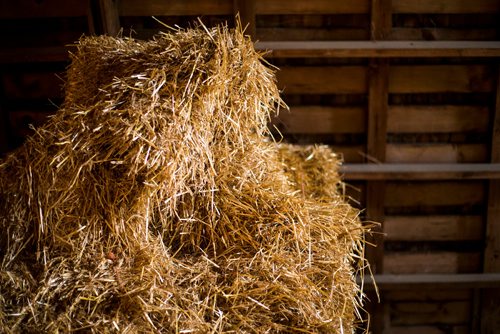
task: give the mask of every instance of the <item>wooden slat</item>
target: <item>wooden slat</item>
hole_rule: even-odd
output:
[[[445,325],[447,326],[439,325],[433,326],[391,326],[391,334],[452,334],[470,334],[469,326],[465,326],[459,325],[455,326]]]
[[[433,324],[464,325],[468,324],[471,310],[471,303],[466,301],[458,301],[454,302],[430,303],[393,303],[391,306],[391,314],[392,324],[397,325],[431,325]]]
[[[99,0],[100,15],[101,19],[103,33],[112,36],[117,36],[120,30],[120,23],[117,0]]]
[[[497,39],[497,31],[493,28],[476,28],[468,27],[467,29],[459,28],[426,28],[393,27],[388,38],[397,41],[421,41],[419,40],[428,41],[493,41]]]
[[[306,1],[298,0],[290,0],[285,3],[281,0],[256,0],[256,8],[257,14],[263,15],[276,14],[286,15],[287,14],[299,14],[303,15],[308,14],[351,14],[368,13],[370,8],[370,1],[368,0],[336,1],[326,0],[310,0]]]
[[[436,93],[455,92],[459,93],[482,92],[491,92],[493,89],[493,80],[491,67],[480,65],[414,65],[410,66],[391,66],[390,70],[389,89],[389,93]]]
[[[265,50],[273,50],[273,43],[267,41],[297,41],[296,43],[307,41],[315,41],[338,40],[342,41],[365,40],[369,38],[369,32],[367,29],[357,28],[310,28],[294,27],[288,28],[272,27],[268,28],[262,27],[258,27],[257,32],[257,40],[262,42],[256,43],[256,47]],[[310,54],[312,58],[322,54],[320,53],[315,53],[307,51],[303,54]],[[282,54],[278,49],[278,53],[287,56],[288,49],[284,49]],[[273,57],[272,53],[269,57]],[[300,53],[299,51],[292,51]]]
[[[347,163],[359,163],[365,160],[366,153],[366,149],[364,145],[337,145],[333,144],[335,145],[331,145],[332,150],[343,157],[343,161]]]
[[[201,0],[194,0],[172,1],[166,2],[163,0],[146,0],[142,1],[130,0],[120,0],[120,16],[186,16],[209,15],[233,15],[233,0],[215,0],[211,1]]]
[[[316,58],[320,57],[337,58],[396,58],[409,57],[413,58],[430,57],[500,57],[500,42],[496,41],[409,41],[296,41],[275,41],[271,42],[259,42],[255,44],[256,49],[263,50],[270,50],[268,57],[277,58],[294,58],[311,57]]]
[[[273,124],[280,125],[280,129],[283,133],[292,134],[320,134],[343,133],[364,133],[366,130],[366,112],[363,107],[338,107],[316,106],[290,106],[290,112],[282,111],[277,119],[273,120]]]
[[[473,293],[469,287],[461,288],[457,288],[450,284],[449,284],[444,287],[438,287],[436,288],[429,286],[424,289],[417,289],[411,288],[399,290],[400,286],[396,284],[392,290],[388,286],[383,293],[389,300],[397,302],[398,301],[411,301],[430,302],[453,301],[463,301],[472,299]],[[478,274],[448,274],[450,280],[457,280],[457,277],[474,275],[481,275],[480,273]],[[431,274],[434,276],[440,275],[441,276],[447,274]],[[412,274],[415,275],[431,275],[429,274]]]
[[[500,273],[488,274],[479,273],[465,274],[458,274],[454,273],[452,274],[389,274],[375,275],[373,278],[369,276],[365,276],[363,281],[364,285],[367,289],[372,289],[374,280],[379,290],[390,291],[410,291],[415,293],[415,290],[423,290],[417,293],[422,294],[429,289],[439,289],[439,291],[451,291],[447,292],[453,295],[453,291],[461,289],[469,289],[471,288],[480,289],[496,287],[500,287]],[[436,301],[425,297],[425,300],[419,300],[422,302],[434,302]],[[457,299],[448,297],[438,301],[444,301],[448,300],[457,301]],[[464,296],[462,293],[462,299]],[[465,296],[470,297],[466,294]]]
[[[483,236],[483,217],[479,216],[451,215],[427,215],[423,216],[387,216],[385,222],[384,227],[385,239],[388,241],[459,241],[482,240]]]
[[[396,13],[415,13],[424,14],[431,13],[454,14],[476,14],[483,13],[488,14],[500,11],[500,3],[496,0],[476,0],[472,1],[468,0],[422,0],[418,1],[410,0],[393,0],[393,11]]]
[[[440,106],[424,105],[405,105],[401,106],[390,106],[388,116],[388,133],[443,133],[466,132],[487,132],[489,123],[489,108],[485,106],[444,105]]]
[[[500,179],[500,164],[438,164],[434,163],[430,164],[345,164],[341,166],[340,171],[345,179],[350,180],[432,180],[475,179]]]
[[[386,161],[392,163],[451,163],[455,162],[466,163],[470,163],[487,162],[488,150],[486,145],[482,144],[387,144]]]
[[[420,181],[416,182],[389,182],[386,186],[386,190],[385,203],[386,207],[403,207],[407,208],[411,207],[434,206],[452,206],[475,205],[481,204],[485,200],[486,190],[484,184],[479,181],[464,181],[460,182],[448,181]]]
[[[280,89],[284,89],[284,94],[330,94],[334,93],[341,94],[361,94],[367,92],[367,72],[366,68],[359,66],[339,66],[337,67],[282,67],[277,73],[278,85]]]
[[[453,252],[446,252],[423,253],[408,253],[404,252],[394,253],[390,253],[386,252],[384,262],[384,273],[389,274],[413,274],[417,273],[421,274],[425,273],[429,274],[454,273],[471,273],[479,271],[481,267],[481,254],[472,252],[463,253]]]
[[[10,19],[50,17],[74,17],[85,16],[89,13],[88,1],[75,0],[55,1],[17,0],[19,1],[0,1],[0,19]]]

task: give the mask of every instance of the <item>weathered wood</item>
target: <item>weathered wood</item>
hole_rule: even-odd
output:
[[[448,325],[444,326],[439,324],[434,326],[391,326],[390,334],[470,334],[469,326],[460,325],[452,326]]]
[[[421,216],[387,216],[384,225],[385,241],[477,241],[482,240],[484,227],[483,222],[483,217],[479,215],[425,215]]]
[[[442,251],[438,252],[427,253],[399,252],[386,252],[384,262],[384,274],[422,274],[465,273],[473,273],[479,271],[481,267],[481,254],[478,252],[449,252]]]
[[[500,179],[500,164],[438,164],[434,163],[430,164],[394,164],[345,164],[339,168],[345,179],[350,180],[441,180],[464,179]]]
[[[492,180],[489,184],[487,212],[486,213],[486,230],[484,256],[484,271],[488,273],[494,272],[499,273],[500,267],[500,180]],[[497,332],[500,327],[500,308],[498,301],[500,298],[500,289],[484,292],[482,298],[481,329],[481,333],[490,334]],[[497,75],[496,100],[493,120],[492,124],[491,149],[491,162],[496,163],[500,162],[500,70],[497,70]]]
[[[282,0],[256,0],[256,8],[257,14],[265,15],[274,14],[336,14],[368,13],[370,8],[370,0],[353,0],[348,2],[344,1],[318,0],[310,0],[306,1],[298,0],[287,1],[285,5]]]
[[[454,14],[475,14],[484,13],[488,14],[500,11],[500,3],[496,0],[477,0],[473,1],[467,0],[422,0],[418,1],[408,0],[393,0],[393,4],[392,8],[395,13],[417,13],[426,14],[431,13]]]
[[[288,28],[274,27],[260,27],[257,30],[257,40],[262,42],[255,43],[257,48],[268,50],[273,50],[273,45],[270,41],[297,41],[296,43],[307,41],[325,41],[329,40],[336,41],[340,41],[365,40],[369,38],[369,32],[367,29],[359,28],[337,28],[333,27],[329,28],[314,28],[292,27]],[[319,53],[310,52],[309,50],[303,53],[299,53],[302,51],[292,51],[298,53],[299,55],[303,54],[312,55],[309,57],[316,57],[321,54],[321,50]],[[287,49],[283,50],[283,55],[287,57]],[[278,50],[280,54],[282,53]]]
[[[387,182],[386,189],[385,203],[386,207],[403,207],[408,208],[412,207],[445,206],[451,206],[478,205],[484,202],[486,195],[486,191],[484,183],[480,181],[463,181],[459,182],[449,181],[419,181],[415,182]]]
[[[112,36],[117,36],[119,33],[121,28],[118,7],[118,0],[99,0],[100,15],[103,33]]]
[[[462,274],[451,274],[387,274],[375,275],[373,278],[369,276],[365,276],[363,283],[367,289],[373,289],[373,284],[374,280],[379,290],[390,291],[411,291],[422,290],[417,294],[422,294],[422,291],[426,291],[429,289],[438,289],[441,291],[451,291],[446,294],[453,294],[455,290],[475,288],[476,289],[483,289],[487,288],[500,287],[500,273],[492,273],[486,274],[482,273]],[[460,298],[451,298],[447,295],[446,298],[442,298],[438,301],[444,301],[448,300],[457,301],[464,301],[470,299],[470,294],[464,290]],[[412,298],[410,302],[436,302],[436,300],[429,300],[429,298],[422,299],[418,298]],[[399,302],[404,301],[409,302],[400,296],[396,301]],[[358,279],[358,284],[362,283]]]
[[[397,41],[418,41],[422,40],[427,41],[489,41],[496,40],[497,30],[493,28],[469,28],[465,29],[455,28],[444,28],[440,27],[436,28],[426,28],[393,27],[389,37],[389,39]]]
[[[278,118],[274,119],[273,123],[280,126],[280,130],[284,133],[291,134],[320,134],[343,133],[364,133],[366,130],[366,110],[362,107],[338,107],[316,106],[291,106],[289,111],[282,111]]]
[[[393,303],[391,306],[391,314],[392,324],[397,325],[425,325],[438,324],[461,325],[466,325],[469,321],[469,317],[471,310],[471,303],[466,301],[455,301],[453,302],[431,303],[420,303],[416,302],[412,303]]]
[[[187,16],[210,15],[233,15],[233,0],[213,0],[215,1],[197,0],[169,1],[168,3],[163,0],[149,0],[145,1],[127,0],[120,0],[120,16]]]
[[[388,133],[443,133],[466,132],[478,132],[487,133],[489,124],[489,108],[485,106],[445,105],[436,106],[430,105],[405,105],[401,106],[389,106],[387,129]]]
[[[366,147],[363,145],[338,145],[332,144],[334,145],[330,145],[333,151],[342,156],[344,161],[348,163],[359,163],[364,161],[366,156]]]
[[[494,41],[380,41],[275,41],[271,42],[257,42],[255,45],[256,49],[270,51],[268,57],[275,58],[296,58],[311,57],[316,58],[320,57],[359,58],[396,58],[409,57],[414,58],[437,57],[500,57],[500,42]],[[381,32],[378,34],[388,34]]]
[[[492,67],[483,65],[413,65],[411,66],[391,66],[390,70],[389,89],[389,93],[435,93],[456,92],[460,93],[479,92],[493,92],[493,84]]]
[[[451,163],[455,162],[466,163],[473,163],[486,162],[489,154],[486,144],[431,144],[425,143],[423,144],[387,144],[386,161],[392,163]]]
[[[0,19],[17,19],[26,18],[69,17],[87,16],[89,9],[88,2],[79,0],[49,1],[23,0],[25,1],[0,1]]]
[[[361,66],[340,66],[336,67],[282,67],[277,73],[278,84],[279,88],[284,90],[283,94],[328,94],[332,93],[343,94],[361,94],[367,92],[367,69]]]
[[[451,284],[449,284],[446,289],[441,287],[436,288],[429,286],[424,289],[417,289],[411,288],[398,290],[399,286],[396,286],[395,289],[385,289],[384,294],[389,300],[397,302],[398,301],[411,301],[430,302],[453,301],[464,301],[471,300],[473,294],[470,288],[456,288]],[[479,274],[449,274],[450,279],[455,279],[463,275],[481,275]],[[423,274],[426,275],[447,275],[445,274]],[[420,273],[415,275],[421,275]]]
[[[254,41],[256,37],[256,21],[255,14],[256,16],[255,7],[255,0],[233,0],[234,12],[235,15],[238,14],[240,18],[242,26],[245,30],[245,34],[249,35]]]

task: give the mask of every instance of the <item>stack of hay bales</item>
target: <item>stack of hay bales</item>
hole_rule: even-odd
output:
[[[362,264],[363,230],[356,211],[339,194],[338,158],[326,147],[296,147],[273,143],[268,137],[267,121],[281,103],[272,70],[261,64],[261,57],[240,30],[230,31],[225,27],[209,29],[202,26],[160,35],[151,41],[104,37],[82,38],[68,70],[65,101],[58,112],[0,165],[0,290],[0,331],[16,333],[58,332],[127,333],[277,333],[292,332],[315,333],[352,333],[356,325],[362,295],[355,282],[353,264]]]

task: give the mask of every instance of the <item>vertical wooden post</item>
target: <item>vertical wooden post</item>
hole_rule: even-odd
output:
[[[372,59],[369,66],[369,75],[367,141],[367,155],[376,161],[384,162],[386,153],[387,119],[388,107],[388,90],[389,64],[387,60],[380,60]],[[368,181],[366,189],[366,219],[381,224],[373,230],[373,235],[367,238],[368,242],[376,245],[376,247],[367,246],[366,255],[374,273],[382,273],[383,269],[384,248],[383,229],[385,193],[385,181]],[[378,40],[386,39],[392,28],[391,18],[392,0],[371,0],[371,40]],[[380,304],[373,293],[370,297],[371,303],[369,310],[371,317],[371,331],[375,334],[382,334],[388,325],[387,321],[388,311],[387,305],[383,305],[384,298],[380,295]]]
[[[121,29],[120,24],[119,14],[117,0],[99,0],[99,6],[101,15],[101,19],[103,31],[103,33],[112,36],[117,36]]]
[[[486,231],[485,240],[486,242],[484,254],[484,273],[496,273],[500,272],[500,180],[490,180],[489,185],[488,202],[486,224]],[[484,290],[482,295],[481,320],[481,333],[486,334],[492,334],[497,333],[500,326],[500,289]],[[496,98],[493,120],[491,148],[491,162],[497,163],[500,162],[500,70],[498,70]]]
[[[245,30],[246,27],[245,33],[250,36],[252,40],[256,40],[256,30],[255,7],[255,0],[233,0],[234,14],[239,14],[242,26]]]

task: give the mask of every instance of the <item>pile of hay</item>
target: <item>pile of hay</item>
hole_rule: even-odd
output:
[[[357,212],[339,194],[338,158],[326,147],[296,147],[276,144],[267,139],[270,114],[281,104],[273,71],[261,64],[261,57],[240,30],[231,32],[225,26],[209,30],[202,26],[160,35],[151,41],[104,37],[83,38],[68,70],[65,101],[60,110],[23,145],[0,165],[0,262],[0,327],[2,332],[21,333],[69,332],[78,331],[97,333],[269,333],[292,332],[315,333],[351,333],[356,325],[361,294],[355,282],[353,263],[362,263],[363,231]]]

